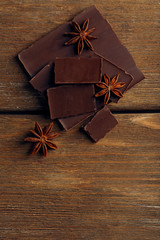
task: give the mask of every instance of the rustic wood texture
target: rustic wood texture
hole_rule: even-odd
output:
[[[77,127],[68,133],[61,131],[61,136],[55,139],[55,143],[60,147],[55,151],[49,151],[47,158],[36,156],[30,157],[26,154],[30,146],[28,143],[24,144],[23,141],[26,132],[33,127],[34,121],[38,120],[44,126],[49,120],[42,117],[28,115],[20,116],[10,116],[2,115],[0,121],[0,145],[1,159],[0,164],[1,172],[0,176],[1,190],[1,201],[0,210],[1,214],[0,239],[50,239],[59,240],[63,239],[70,240],[110,240],[114,239],[119,240],[157,240],[160,233],[159,187],[160,189],[159,172],[160,168],[159,161],[160,154],[158,150],[159,145],[160,123],[160,114],[120,114],[115,115],[119,122],[119,125],[103,139],[96,144],[91,143],[89,139],[81,132],[79,132]],[[55,131],[60,131],[56,124],[54,124]]]
[[[138,66],[147,78],[125,94],[125,98],[120,101],[118,105],[114,104],[110,109],[117,110],[143,110],[150,109],[155,110],[159,109],[159,81],[160,77],[159,66],[159,56],[160,52],[159,43],[158,25],[159,15],[159,0],[140,0],[138,1],[124,0],[101,1],[97,0],[93,1],[87,0],[78,1],[74,0],[67,1],[63,0],[58,1],[54,0],[41,0],[37,1],[27,0],[15,0],[11,1],[7,0],[0,0],[0,74],[1,78],[0,93],[0,111],[21,110],[41,110],[44,108],[43,104],[40,104],[41,98],[30,86],[28,82],[29,79],[16,59],[17,53],[33,43],[36,40],[58,26],[67,21],[87,7],[95,4],[98,9],[104,17],[108,19],[116,33],[122,42],[129,50],[133,56]]]
[[[119,0],[106,1],[90,0],[57,0],[0,0],[0,134],[0,171],[0,239],[29,240],[45,239],[59,240],[158,240],[160,235],[160,164],[160,140],[159,85],[160,74],[159,67],[160,54],[158,29],[159,17],[159,0]],[[31,145],[23,141],[29,129],[33,128],[35,121],[39,121],[42,126],[50,122],[47,108],[41,97],[32,88],[28,82],[29,78],[16,58],[18,52],[32,44],[33,42],[70,19],[78,13],[94,3],[103,16],[108,19],[119,38],[132,54],[138,66],[147,78],[126,93],[124,98],[117,104],[112,104],[110,108],[120,113],[115,115],[120,124],[96,144],[92,143],[83,132],[79,132],[78,127],[68,132],[62,131],[54,121],[54,129],[62,134],[55,141],[59,148],[55,151],[49,151],[46,159],[38,154],[32,157],[28,155]],[[136,114],[123,114],[128,111]]]

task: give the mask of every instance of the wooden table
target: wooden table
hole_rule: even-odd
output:
[[[159,0],[114,0],[110,1],[70,0],[34,0],[0,0],[0,125],[0,170],[0,239],[25,239],[82,240],[157,240],[160,235],[160,199],[159,191],[160,183],[159,179],[160,173],[159,159],[160,127],[159,96],[160,81],[159,62],[159,36],[158,32],[159,6]],[[108,19],[117,35],[133,56],[138,66],[144,74],[146,79],[127,92],[122,100],[117,105],[113,103],[110,107],[120,124],[97,144],[93,144],[77,127],[68,132],[61,131],[56,123],[54,123],[54,130],[62,133],[55,141],[59,148],[55,151],[49,151],[47,159],[38,155],[32,157],[28,156],[29,144],[24,144],[23,140],[29,129],[33,128],[35,121],[39,121],[43,126],[51,121],[41,96],[36,93],[28,83],[29,78],[16,58],[17,53],[54,28],[59,26],[94,3],[103,16]]]

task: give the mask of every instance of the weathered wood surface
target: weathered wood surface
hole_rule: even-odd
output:
[[[95,4],[103,16],[107,18],[123,44],[129,49],[139,67],[145,75],[146,79],[126,93],[125,97],[117,104],[111,106],[111,110],[126,111],[155,111],[159,109],[159,80],[160,76],[159,65],[159,36],[158,32],[159,10],[159,0],[151,0],[91,1],[63,0],[11,0],[0,0],[0,7],[0,133],[0,224],[0,239],[24,239],[80,240],[158,240],[160,233],[160,183],[159,179],[160,173],[160,167],[159,163],[160,157],[160,114],[119,114],[115,115],[119,121],[119,125],[97,144],[93,144],[77,127],[67,133],[60,130],[55,122],[54,129],[62,134],[55,141],[59,148],[55,151],[49,151],[47,159],[37,155],[32,157],[28,155],[30,144],[25,144],[23,140],[28,130],[32,128],[37,119],[43,126],[49,122],[48,112],[36,115],[38,110],[46,110],[42,99],[31,87],[28,82],[29,79],[16,58],[17,53],[31,44],[45,34],[67,21],[87,7]],[[8,113],[3,116],[2,111]]]
[[[129,49],[135,60],[138,66],[142,71],[146,77],[146,79],[129,91],[117,106],[115,103],[112,107],[113,110],[144,110],[148,109],[155,110],[159,109],[159,81],[160,77],[159,70],[159,55],[160,51],[159,44],[158,24],[159,16],[159,0],[144,0],[134,1],[128,0],[114,1],[101,1],[97,0],[93,1],[85,0],[80,1],[72,0],[69,1],[63,0],[58,1],[54,0],[39,1],[25,0],[15,0],[11,1],[7,0],[0,0],[0,76],[1,80],[0,87],[0,111],[33,110],[39,110],[44,108],[43,104],[40,104],[41,98],[28,84],[28,78],[16,59],[17,53],[31,44],[54,28],[69,20],[78,13],[87,7],[95,4],[103,16],[108,19],[116,33],[124,45]]]
[[[39,154],[30,158],[27,154],[30,145],[28,143],[24,144],[23,140],[27,131],[33,127],[35,121],[38,120],[42,126],[50,121],[40,116],[25,115],[17,116],[1,115],[0,122],[0,150],[1,154],[0,167],[1,171],[0,178],[0,197],[1,201],[0,208],[0,239],[46,239],[59,240],[63,239],[70,240],[145,240],[157,240],[160,233],[160,198],[159,190],[160,188],[159,173],[160,167],[159,163],[160,157],[159,149],[160,131],[160,114],[119,114],[115,116],[119,120],[119,125],[103,139],[96,144],[91,143],[90,141],[83,133],[79,132],[78,127],[67,133],[60,130],[56,124],[54,124],[55,131],[60,131],[61,134],[55,141],[59,148],[55,151],[49,151],[47,158],[39,158]]]

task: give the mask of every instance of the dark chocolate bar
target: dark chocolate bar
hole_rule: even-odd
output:
[[[107,133],[115,127],[118,123],[117,121],[110,111],[107,106],[104,106],[102,109],[97,112],[89,122],[83,126],[83,129],[91,139],[95,142],[97,142],[107,134],[105,133]]]
[[[132,57],[128,51],[121,43],[112,29],[110,25],[101,15],[94,5],[76,16],[73,20],[77,22],[81,25],[89,17],[89,28],[96,28],[93,35],[97,37],[97,39],[91,41],[95,50],[91,51],[88,47],[83,50],[82,56],[88,56],[93,57],[97,56],[102,57],[103,55],[103,74],[106,73],[111,78],[115,75],[119,73],[119,82],[126,82],[126,84],[121,91],[124,92],[126,89],[131,87],[135,84],[142,80],[144,77],[140,70],[137,67]],[[62,25],[57,29],[52,31],[29,47],[18,54],[19,59],[22,63],[27,71],[32,77],[42,69],[46,65],[51,61],[54,62],[56,57],[78,57],[77,50],[73,45],[65,46],[65,42],[66,42],[71,38],[63,33],[68,32],[74,31],[71,22]],[[49,81],[46,79],[47,83]]]
[[[79,85],[73,85],[63,86],[51,88],[47,90],[48,100],[50,112],[51,119],[60,118],[82,114],[94,111],[95,111],[96,108],[95,103],[94,93],[95,95],[94,89],[94,85],[90,84],[83,84]]]
[[[102,75],[102,61],[103,60],[98,57],[94,58],[83,57],[79,58],[73,58],[69,57],[71,58],[56,58],[55,61],[55,84],[81,84],[96,83],[100,81],[101,81]]]

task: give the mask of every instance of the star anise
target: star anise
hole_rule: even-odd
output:
[[[104,104],[107,104],[110,98],[110,96],[111,92],[117,96],[121,98],[122,96],[123,98],[123,95],[119,89],[118,91],[118,89],[123,87],[125,84],[125,82],[119,82],[117,83],[119,76],[119,74],[115,75],[112,79],[111,81],[110,79],[105,73],[104,75],[104,82],[100,82],[95,85],[97,86],[102,89],[102,90],[95,94],[96,97],[103,96],[104,94]]]
[[[47,147],[54,149],[57,149],[57,147],[51,140],[60,135],[58,134],[60,133],[55,133],[51,132],[53,127],[53,123],[49,124],[42,129],[38,122],[37,123],[36,121],[34,130],[30,130],[30,132],[35,136],[33,137],[28,137],[24,139],[24,141],[31,142],[35,143],[34,144],[33,149],[31,153],[31,155],[35,154],[41,149],[42,149],[43,155],[46,156],[47,154]]]
[[[69,41],[65,43],[65,45],[69,45],[73,44],[78,43],[78,53],[80,56],[84,48],[84,43],[93,51],[94,49],[92,45],[89,40],[96,39],[97,37],[90,35],[95,29],[95,28],[88,29],[89,23],[89,19],[87,19],[83,24],[82,29],[80,26],[77,22],[73,21],[72,22],[75,32],[69,32],[64,34],[73,36]]]

